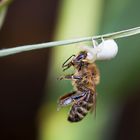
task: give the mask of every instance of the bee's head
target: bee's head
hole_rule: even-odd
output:
[[[82,63],[85,58],[86,60],[87,54],[87,52],[86,51],[82,51],[74,58],[73,59],[71,63],[74,65],[72,66],[79,66],[80,65],[81,67],[81,63]]]
[[[77,56],[73,55],[70,57],[63,63],[62,68],[64,68],[63,71],[64,71],[72,66],[77,67],[81,66],[82,63],[85,58],[86,60],[87,54],[87,52],[85,51],[81,51]],[[71,60],[70,61],[70,59],[71,59]]]
[[[85,51],[81,51],[78,56],[74,59],[75,60],[73,61],[80,62],[86,58],[87,56],[87,52]]]

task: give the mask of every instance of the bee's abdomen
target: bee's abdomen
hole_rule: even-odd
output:
[[[85,102],[87,101],[81,100],[83,101],[79,101],[77,104],[73,104],[73,105],[69,113],[68,120],[68,121],[72,122],[76,122],[80,121],[85,117],[92,107],[93,105],[93,103]]]

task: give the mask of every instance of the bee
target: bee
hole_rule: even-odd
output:
[[[77,54],[79,55],[73,55],[70,57],[64,62],[62,66],[63,70],[64,71],[72,67],[74,68],[74,73],[72,74],[67,75],[63,76],[60,77],[59,80],[71,80],[74,88],[74,91],[71,92],[59,98],[58,102],[58,106],[61,107],[68,106],[66,105],[71,105],[71,110],[70,108],[69,114],[67,120],[71,122],[78,122],[82,120],[88,113],[89,112],[96,109],[96,94],[97,96],[96,90],[96,86],[99,82],[100,80],[100,76],[99,71],[95,63],[91,62],[90,60],[89,53],[86,51],[81,51]]]

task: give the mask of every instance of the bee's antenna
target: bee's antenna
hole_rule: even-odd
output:
[[[64,63],[63,62],[62,68],[68,65],[69,64],[65,64],[73,57],[75,57],[75,55],[70,56]]]

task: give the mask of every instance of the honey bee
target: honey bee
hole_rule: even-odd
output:
[[[61,107],[67,106],[68,105],[72,105],[67,119],[71,122],[78,122],[82,120],[87,114],[89,112],[96,109],[96,94],[97,96],[96,90],[96,86],[99,82],[100,80],[100,76],[99,71],[95,63],[91,62],[88,56],[88,52],[86,51],[80,51],[78,55],[73,55],[64,62],[62,66],[63,70],[64,71],[70,68],[70,67],[74,67],[75,71],[73,74],[62,76],[58,79],[61,80],[71,80],[74,88],[74,91],[71,92],[59,98],[58,102],[58,106]]]

